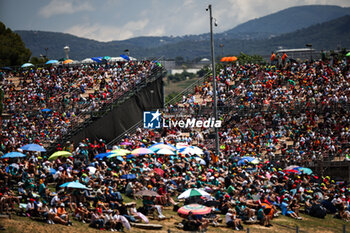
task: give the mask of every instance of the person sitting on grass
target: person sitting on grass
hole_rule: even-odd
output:
[[[58,223],[69,226],[70,225],[72,225],[72,223],[69,219],[68,213],[66,212],[65,208],[65,204],[63,203],[62,202],[58,208],[57,207],[57,211],[56,215],[53,220],[56,223]]]
[[[149,222],[148,218],[140,212],[138,212],[136,208],[136,204],[137,203],[133,202],[129,212],[130,212],[130,215],[137,219],[141,219],[146,223],[148,224]]]
[[[260,222],[260,224],[266,226],[264,227],[269,227],[273,225],[270,223],[271,217],[270,212],[272,211],[270,207],[266,208],[266,205],[264,205],[260,207],[257,214],[257,218]]]
[[[83,203],[80,202],[79,205],[76,206],[74,216],[75,214],[75,217],[84,223],[85,223],[85,218],[86,220],[89,214],[89,211],[84,207]]]
[[[208,220],[203,219],[201,215],[193,215],[192,211],[190,211],[187,217],[188,222],[187,223],[189,230],[194,231],[198,231],[196,230],[202,231],[206,230],[208,228],[209,222]]]
[[[91,220],[90,227],[97,228],[101,230],[105,229],[104,228],[104,216],[97,210],[99,209],[95,209],[91,215]]]
[[[231,227],[235,229],[236,230],[243,230],[242,220],[241,219],[237,217],[236,211],[233,209],[229,209],[225,216],[225,222],[227,226],[231,228]]]
[[[287,198],[284,198],[280,206],[281,210],[282,210],[282,214],[286,216],[289,216],[296,219],[301,220],[302,218],[297,215],[296,214],[295,212],[290,209],[289,202]]]

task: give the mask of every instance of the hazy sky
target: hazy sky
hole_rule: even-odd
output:
[[[209,15],[205,10],[209,3],[213,5],[213,15],[217,20],[219,26],[215,28],[215,32],[222,32],[248,20],[267,15],[292,6],[316,4],[324,4],[350,7],[350,0],[213,0],[209,1],[205,0],[0,0],[0,20],[13,30],[37,30],[65,32],[79,36],[102,41],[120,40],[138,36],[168,36],[172,35],[176,36],[205,33],[209,31]]]

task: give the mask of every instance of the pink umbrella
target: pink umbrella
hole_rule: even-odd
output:
[[[131,152],[132,155],[144,155],[149,154],[153,154],[155,153],[151,150],[147,148],[138,148],[136,149],[135,149],[132,151]]]
[[[190,211],[194,215],[203,215],[207,214],[211,212],[211,208],[203,205],[197,204],[188,204],[190,205],[186,205],[178,209],[178,212],[179,214],[188,215]]]
[[[128,146],[133,144],[130,142],[123,142],[119,144],[122,145],[127,145]]]

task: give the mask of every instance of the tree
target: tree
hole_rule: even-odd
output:
[[[28,61],[31,55],[31,51],[27,48],[26,48],[24,43],[21,38],[17,33],[12,32],[12,30],[8,28],[1,22],[0,23],[0,66],[15,66],[20,65]]]
[[[248,55],[241,52],[239,56],[238,55],[238,59],[240,63],[241,64],[245,64],[249,63],[260,64],[265,63],[264,59],[259,55]]]

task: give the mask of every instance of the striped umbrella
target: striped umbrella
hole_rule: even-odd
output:
[[[156,144],[155,144],[149,147],[149,149],[154,150],[152,151],[157,151],[161,149],[168,149],[174,151],[176,151],[176,147],[175,147],[172,145],[170,144],[158,143]]]
[[[211,195],[203,190],[194,188],[195,189],[189,189],[184,192],[178,196],[178,199],[185,199],[196,196],[203,196],[208,197]]]
[[[188,204],[190,205],[186,205],[178,209],[178,213],[184,215],[188,215],[190,211],[194,215],[203,215],[207,214],[211,212],[211,208],[203,205],[197,204]]]

